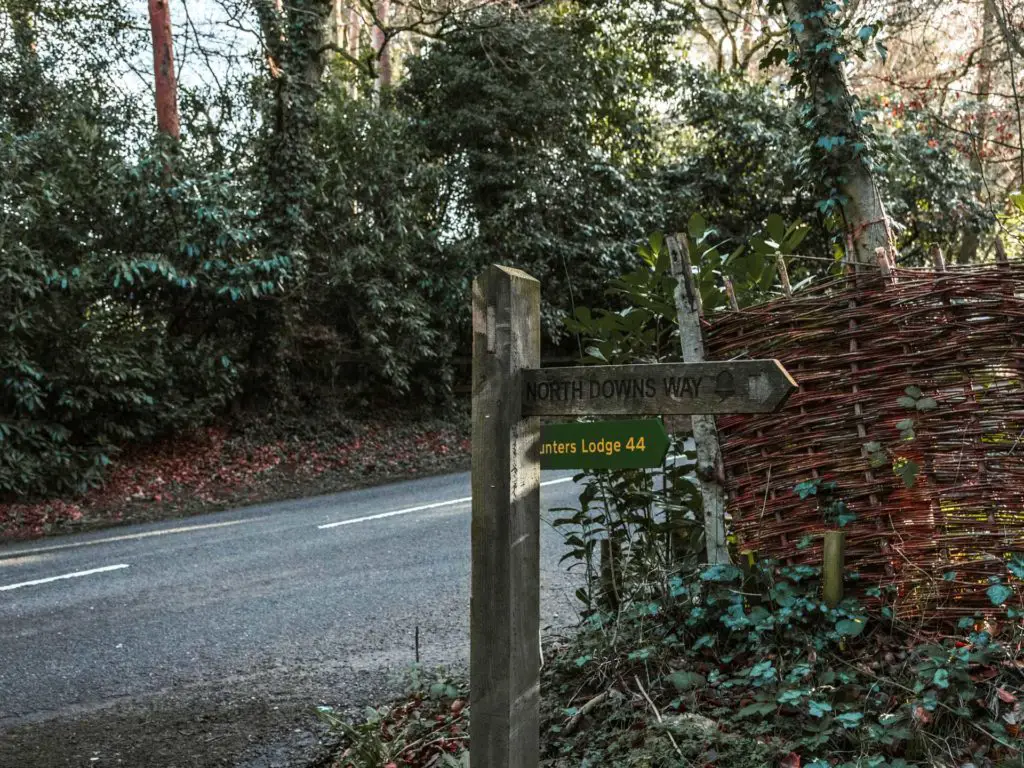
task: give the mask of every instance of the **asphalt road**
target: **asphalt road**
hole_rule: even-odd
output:
[[[73,766],[298,766],[297,752],[312,749],[322,733],[307,723],[316,705],[360,707],[398,689],[394,677],[414,661],[414,629],[419,626],[421,661],[426,665],[464,666],[468,657],[470,551],[469,474],[459,474],[377,487],[335,495],[0,548],[0,766],[14,768]],[[575,621],[574,582],[557,562],[563,550],[558,532],[542,523],[542,626],[565,626]],[[572,504],[577,492],[568,473],[543,473],[542,518],[551,520],[550,508]]]

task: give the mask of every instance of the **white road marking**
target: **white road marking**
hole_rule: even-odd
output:
[[[0,591],[7,591],[29,586],[33,586],[61,580],[76,578],[106,572],[128,568],[129,564],[119,564],[82,571],[13,584],[4,586],[0,586]]]
[[[38,548],[18,550],[9,554],[0,554],[0,560],[32,554],[38,554],[100,544],[146,538],[165,535],[182,533],[206,529],[219,528],[252,522],[252,520],[237,520],[225,522],[187,526],[142,533],[124,535]]]
[[[353,524],[404,515],[416,512],[469,503],[473,500],[471,496],[406,508],[378,514],[355,518],[319,525],[317,529],[328,529]],[[564,483],[572,481],[572,477],[568,477],[540,482],[541,487]]]
[[[382,519],[453,505],[468,503],[472,500],[470,496],[464,498],[451,500],[413,507],[367,516],[355,518],[319,525],[318,529],[328,529],[363,522]]]
[[[472,501],[472,497],[464,497],[456,499],[443,501],[376,514],[319,525],[318,529],[328,529],[365,522],[383,519],[450,506],[469,503]],[[571,482],[573,481],[573,476],[542,481],[539,487],[544,487]],[[673,455],[666,458],[667,462],[673,462],[686,457],[679,455]]]

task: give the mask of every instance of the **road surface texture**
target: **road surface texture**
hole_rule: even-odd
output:
[[[470,543],[469,475],[459,474],[192,518],[0,547],[0,767],[5,768],[189,768],[194,766],[291,767],[314,765],[329,739],[313,714],[317,704],[353,709],[382,701],[401,690],[400,676],[414,662],[414,629],[419,626],[422,664],[465,668],[468,658]],[[574,582],[557,562],[563,550],[558,532],[542,523],[542,626],[563,627],[575,622]],[[551,520],[550,508],[572,504],[578,491],[568,473],[543,473],[542,518]]]

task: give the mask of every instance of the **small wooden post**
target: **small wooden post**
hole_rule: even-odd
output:
[[[783,254],[777,254],[777,268],[784,295],[787,297],[791,297],[793,293],[787,268]]]
[[[540,368],[540,286],[534,278],[516,269],[491,266],[473,282],[472,510],[471,633],[470,665],[471,763],[482,768],[537,768],[539,760],[540,572],[539,456],[540,428],[538,417],[521,418],[522,368]]]
[[[733,311],[739,311],[740,308],[738,302],[733,282],[727,275],[723,275],[723,281],[726,293],[729,301],[730,307]]]
[[[707,562],[712,565],[731,562],[726,536],[725,523],[726,502],[722,459],[714,417],[707,415],[692,415],[693,434],[697,450],[696,471],[702,491]],[[705,352],[700,320],[702,311],[699,291],[694,281],[686,243],[678,235],[667,238],[673,275],[678,279],[675,294],[683,361],[688,363],[705,361]]]
[[[598,597],[598,605],[608,611],[617,611],[619,606],[619,598],[618,589],[620,580],[619,569],[621,558],[621,547],[618,541],[608,538],[600,539],[600,589]]]
[[[880,247],[875,249],[876,260],[882,277],[884,281],[891,284],[895,284],[895,280],[893,270],[894,265],[890,257],[885,248]]]
[[[1001,265],[1008,265],[1009,263],[1002,239],[997,235],[994,242],[995,248],[995,261]]]
[[[843,583],[844,567],[845,533],[834,529],[824,533],[823,558],[823,575],[822,588],[824,601],[830,607],[835,607],[843,598],[844,587]]]

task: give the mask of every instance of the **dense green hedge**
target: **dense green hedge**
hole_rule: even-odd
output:
[[[636,244],[654,230],[682,229],[695,209],[719,226],[716,242],[744,242],[774,213],[812,225],[804,248],[824,250],[828,238],[815,216],[813,184],[800,164],[802,137],[789,100],[772,88],[686,66],[674,50],[689,21],[686,14],[637,15],[623,2],[572,3],[525,14],[481,10],[408,59],[406,76],[378,102],[339,60],[319,83],[298,76],[315,45],[301,14],[320,8],[315,0],[297,0],[286,9],[280,79],[247,73],[221,92],[182,91],[182,142],[153,139],[148,100],[122,97],[110,88],[112,36],[128,47],[145,45],[116,0],[93,0],[80,8],[44,1],[38,33],[50,43],[35,52],[0,34],[0,496],[64,493],[98,481],[119,444],[176,433],[218,417],[232,404],[309,410],[326,398],[443,403],[452,395],[453,357],[468,350],[468,295],[470,279],[488,262],[521,265],[542,281],[545,342],[563,349],[572,347],[561,319],[575,305],[597,305],[606,284],[628,266]],[[892,208],[914,224],[912,245],[955,242],[965,221],[985,225],[960,158],[907,128],[885,134]]]

